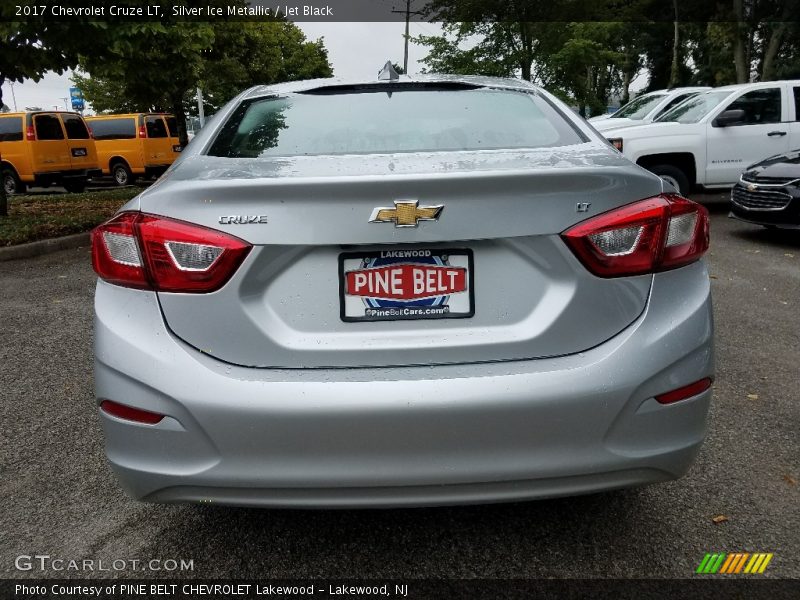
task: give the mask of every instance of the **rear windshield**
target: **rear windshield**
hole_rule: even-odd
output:
[[[149,116],[145,118],[146,129],[148,138],[164,138],[168,137],[166,127],[164,121],[160,116],[156,117]]]
[[[14,117],[0,117],[0,142],[22,141],[23,137],[22,117],[16,116]]]
[[[256,99],[242,103],[224,125],[208,153],[213,156],[254,158],[259,157],[450,151],[552,147],[586,141],[547,100],[529,93],[479,88],[470,90],[448,91],[411,90],[297,95]]]
[[[95,140],[136,139],[136,133],[135,120],[132,116],[131,118],[122,118],[94,120],[90,121],[90,126],[93,132]]]
[[[45,115],[35,115],[34,120],[37,141],[38,140],[60,140],[64,139],[61,123],[57,116],[44,114]]]
[[[174,116],[166,116],[165,118],[167,125],[170,137],[178,137],[177,121]]]
[[[76,115],[62,115],[62,119],[66,130],[68,139],[89,139],[89,135],[88,130],[82,118]]]

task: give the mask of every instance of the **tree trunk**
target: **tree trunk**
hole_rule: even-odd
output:
[[[749,67],[747,57],[747,51],[745,43],[745,37],[747,25],[744,20],[744,11],[743,0],[733,0],[734,15],[736,19],[734,27],[734,60],[736,72],[737,83],[747,83],[749,80]]]
[[[775,24],[768,42],[765,48],[762,60],[761,76],[760,81],[772,81],[775,77],[775,59],[780,49],[783,37],[788,27],[787,19],[791,16],[786,7],[783,13],[783,21]]]
[[[172,105],[172,112],[176,119],[176,123],[178,131],[179,142],[182,147],[186,147],[189,142],[188,138],[185,114],[183,108],[183,98],[186,94],[181,94],[169,98]]]
[[[670,79],[668,87],[671,88],[677,87],[679,80],[679,54],[680,48],[678,10],[677,0],[673,0],[674,16],[675,16],[674,25],[673,47],[672,52],[672,59]]]

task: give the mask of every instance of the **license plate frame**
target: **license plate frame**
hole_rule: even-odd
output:
[[[340,253],[338,259],[338,274],[340,317],[343,322],[360,322],[459,319],[470,318],[475,315],[474,272],[474,259],[472,250],[468,248],[425,248],[397,249]],[[347,272],[373,268],[366,265],[373,259],[379,259],[386,264],[406,264],[439,267],[451,267],[456,270],[464,269],[465,290],[439,296],[406,301],[391,299],[381,299],[369,298],[370,302],[362,296],[355,296],[347,293]],[[356,266],[358,261],[362,262],[360,268]]]

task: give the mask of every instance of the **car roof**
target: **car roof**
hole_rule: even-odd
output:
[[[708,91],[731,91],[731,92],[747,88],[754,88],[771,87],[777,84],[786,83],[793,85],[800,85],[800,80],[778,80],[776,81],[768,81],[726,85],[715,88]]]
[[[371,85],[384,86],[400,83],[411,84],[415,83],[428,84],[461,84],[492,88],[509,89],[524,91],[538,91],[538,87],[527,81],[519,79],[481,76],[435,74],[416,74],[412,75],[401,75],[395,80],[391,82],[383,80],[371,79],[325,78],[256,86],[251,88],[245,92],[244,98],[254,98],[273,93],[297,93],[320,89],[355,86],[367,86]]]

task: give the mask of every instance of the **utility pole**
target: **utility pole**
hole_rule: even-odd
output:
[[[408,54],[410,17],[412,15],[418,15],[423,14],[419,11],[411,11],[411,0],[406,0],[406,5],[405,10],[398,10],[392,9],[392,13],[400,14],[404,12],[405,16],[404,52],[403,73],[407,75],[408,73]]]
[[[205,126],[204,106],[203,102],[202,91],[200,87],[196,87],[196,97],[198,108],[198,115],[201,128]]]
[[[11,89],[13,102],[14,106],[14,111],[17,112],[17,106],[14,89],[15,82],[11,81],[9,83]]]

